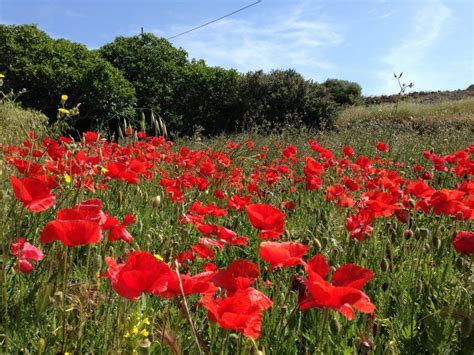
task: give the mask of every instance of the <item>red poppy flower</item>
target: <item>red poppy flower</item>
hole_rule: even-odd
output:
[[[195,294],[212,295],[216,293],[217,289],[211,281],[216,272],[212,271],[207,271],[194,275],[180,274],[178,280],[178,275],[175,270],[171,270],[171,275],[166,279],[167,283],[165,288],[161,287],[162,286],[157,287],[153,290],[153,294],[165,298],[172,298],[183,294],[188,295]]]
[[[111,281],[112,288],[121,296],[133,300],[138,299],[142,292],[147,293],[155,293],[167,291],[168,284],[175,274],[166,263],[158,260],[150,253],[141,251],[136,251],[129,254],[125,264],[118,264],[113,257],[107,257],[106,261],[108,268],[103,276],[107,278]]]
[[[256,280],[259,274],[258,268],[256,264],[250,261],[243,259],[239,259],[234,261],[225,269],[220,270],[213,276],[212,281],[216,286],[227,290],[227,294],[230,295],[239,289],[246,289]]]
[[[23,206],[27,209],[34,212],[40,212],[48,209],[56,202],[56,196],[52,194],[50,189],[44,181],[37,178],[32,178],[28,177],[20,179],[11,175],[10,180],[13,190],[16,199],[22,202]]]
[[[462,201],[465,192],[457,190],[441,189],[441,190],[434,192],[429,199],[429,203],[433,208],[434,213],[438,215],[444,214],[449,215],[454,215],[458,212],[462,212],[462,210],[466,208]]]
[[[353,319],[354,313],[353,307],[363,313],[371,313],[375,310],[375,306],[371,303],[369,298],[360,289],[375,275],[372,271],[353,264],[347,264],[342,266],[335,271],[332,277],[332,284],[326,281],[325,279],[329,272],[329,267],[324,256],[318,254],[311,259],[307,265],[308,278],[304,282],[307,289],[300,299],[299,304],[300,310],[306,310],[310,308],[329,308],[340,311],[348,320]]]
[[[366,207],[372,214],[374,218],[381,217],[391,217],[394,211],[399,210],[398,202],[398,198],[393,194],[389,192],[376,191],[372,192],[368,192],[364,193],[362,198],[365,203]]]
[[[271,205],[267,204],[252,204],[246,206],[247,215],[253,227],[260,229],[260,237],[263,239],[274,239],[279,237],[284,231],[283,227],[285,222],[284,217],[287,215],[275,207]]]
[[[102,231],[101,227],[106,219],[106,215],[101,211],[102,203],[99,199],[91,199],[83,202],[72,208],[59,210],[56,220],[48,222],[45,226],[40,237],[40,243],[48,243],[57,240],[68,246],[76,246],[97,243],[102,239]]]
[[[342,147],[343,153],[346,157],[352,157],[355,153],[352,147],[348,146],[344,146]]]
[[[377,150],[378,150],[382,152],[388,152],[389,150],[389,148],[387,144],[383,142],[378,142],[376,145]]]
[[[357,213],[349,215],[346,219],[346,226],[347,230],[351,232],[351,237],[356,239],[360,241],[364,240],[370,235],[373,230],[372,224],[373,218],[371,212],[365,209]]]
[[[91,244],[99,242],[102,238],[102,232],[100,226],[96,223],[86,220],[56,220],[47,223],[42,232],[39,241],[44,244],[52,242],[57,240],[68,246],[75,246]]]
[[[211,296],[205,296],[200,300],[200,304],[204,306],[208,311],[208,317],[210,321],[218,323],[220,327],[227,329],[236,330],[253,339],[257,339],[260,335],[261,329],[261,323],[263,316],[262,311],[271,307],[272,301],[261,292],[250,287],[244,290],[239,290],[232,295],[224,298],[214,298]]]
[[[107,220],[102,227],[103,230],[109,230],[107,238],[111,241],[115,241],[122,240],[130,244],[133,240],[132,236],[126,229],[127,226],[136,222],[136,218],[130,214],[124,216],[123,222],[119,224],[116,218],[111,216],[107,216]]]
[[[456,235],[453,241],[454,248],[460,253],[462,254],[471,255],[474,253],[474,232],[463,231],[459,231]]]
[[[424,181],[420,179],[415,181],[409,182],[405,190],[405,192],[419,198],[425,198],[429,197],[433,194],[435,190],[433,189],[428,185],[423,182]]]
[[[270,263],[273,269],[280,267],[288,267],[303,263],[303,260],[301,259],[304,255],[310,248],[301,243],[293,242],[277,243],[279,242],[272,242],[261,242],[259,249],[259,253],[262,259]]]
[[[33,265],[28,261],[31,260],[38,261],[42,260],[44,256],[42,251],[26,241],[24,237],[16,238],[11,247],[12,254],[19,258],[18,262],[17,267],[20,271],[24,273],[30,273],[33,269]]]
[[[204,259],[213,259],[215,255],[215,252],[209,247],[203,244],[200,244],[200,243],[191,246],[192,251],[200,257]]]
[[[99,137],[99,136],[98,132],[92,132],[88,131],[84,133],[83,134],[84,138],[86,143],[93,143],[97,141]]]

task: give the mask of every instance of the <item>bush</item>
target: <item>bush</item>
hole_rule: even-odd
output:
[[[190,134],[198,126],[202,128],[204,133],[215,134],[235,131],[236,127],[237,95],[237,87],[239,79],[239,75],[237,71],[224,69],[219,67],[208,67],[203,60],[199,61],[193,61],[186,65],[183,79],[176,89],[176,97],[178,114],[182,117],[181,128],[182,133]]]
[[[120,119],[134,115],[134,106],[136,101],[133,88],[118,70],[101,58],[95,53],[88,50],[85,46],[62,39],[54,40],[45,33],[32,25],[11,26],[7,25],[0,25],[0,71],[6,74],[4,90],[19,91],[25,87],[26,93],[20,97],[20,102],[24,105],[42,111],[53,122],[56,118],[60,94],[68,94],[71,102],[75,104],[80,103],[80,115],[75,118],[73,126],[81,130],[94,129],[105,123],[112,126],[117,125]]]
[[[303,123],[315,128],[329,127],[334,119],[337,110],[337,105],[328,87],[304,79],[298,72],[291,70],[275,70],[267,74],[262,71],[250,72],[242,77],[239,87],[238,100],[241,111],[240,115],[245,123],[258,125],[268,121],[272,127],[288,124]]]
[[[349,105],[357,105],[362,103],[362,89],[360,85],[354,82],[350,82],[345,80],[333,79],[327,79],[323,84],[329,91],[332,96],[334,100],[337,104],[346,106]]]

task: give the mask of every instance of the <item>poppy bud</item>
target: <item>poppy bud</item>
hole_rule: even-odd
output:
[[[408,229],[404,231],[404,235],[403,233],[405,239],[407,240],[413,237],[414,234],[412,230],[410,229]]]
[[[413,208],[415,207],[415,200],[413,199],[409,199],[408,202],[410,207]]]
[[[393,355],[400,353],[397,350],[396,342],[394,340],[390,340],[392,341],[389,341],[386,347],[384,354],[390,355],[394,354]]]
[[[381,269],[383,272],[387,272],[389,270],[390,266],[389,261],[388,262],[387,258],[383,258],[381,262],[381,266],[380,264]]]
[[[425,228],[416,228],[415,233],[414,235],[416,239],[426,239],[428,237],[430,233],[429,229]]]
[[[315,252],[317,252],[321,251],[322,247],[321,242],[317,239],[313,239],[314,246]]]
[[[148,338],[144,338],[146,339],[141,340],[139,344],[139,349],[138,353],[141,354],[145,355],[146,354],[150,354],[150,350],[151,344],[150,340]]]
[[[44,338],[40,338],[38,341],[38,354],[40,354],[44,353],[46,345],[46,342]]]
[[[238,335],[235,333],[231,333],[229,336],[230,339],[234,340],[238,340],[240,339],[239,335]]]
[[[434,236],[432,240],[432,244],[435,249],[438,250],[440,249],[442,245],[442,241],[441,240],[438,236]]]
[[[121,189],[118,193],[118,201],[121,205],[124,201],[124,195],[122,190]]]
[[[341,326],[337,319],[338,318],[332,318],[330,322],[330,329],[333,334],[338,334],[341,329]]]
[[[464,272],[464,260],[461,258],[457,258],[456,263],[455,261],[455,265],[458,270],[458,271],[463,272]]]
[[[95,257],[95,262],[97,266],[97,269],[101,270],[102,268],[103,263],[103,259],[101,255],[100,254],[96,254]]]
[[[462,337],[467,338],[469,337],[472,331],[472,321],[468,318],[464,318],[461,323],[460,326],[460,332]]]
[[[155,208],[159,207],[159,206],[161,203],[161,197],[162,196],[158,195],[154,197],[153,197],[151,201],[153,207]]]

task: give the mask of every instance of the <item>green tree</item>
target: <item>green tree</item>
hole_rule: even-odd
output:
[[[169,126],[179,127],[182,123],[181,117],[176,111],[177,102],[175,92],[176,88],[182,84],[185,79],[185,73],[187,62],[187,54],[184,50],[174,48],[166,39],[158,38],[152,34],[146,33],[131,37],[118,37],[112,42],[103,46],[98,50],[99,54],[116,68],[120,69],[128,80],[132,83],[137,95],[137,104],[139,108],[153,109],[155,113],[161,115]]]
[[[176,88],[177,111],[182,118],[182,132],[190,134],[196,126],[202,127],[205,133],[215,134],[223,132],[235,131],[235,126],[237,107],[237,88],[239,77],[238,71],[230,70],[218,67],[208,67],[203,60],[195,61],[194,60],[185,66],[184,78]]]
[[[49,117],[51,122],[55,121],[60,94],[67,94],[73,104],[81,103],[79,116],[75,117],[73,124],[78,130],[94,129],[99,126],[116,127],[121,119],[132,117],[135,113],[134,106],[136,101],[133,86],[123,77],[122,73],[95,53],[88,50],[85,46],[64,39],[54,40],[34,25],[24,25],[18,26],[0,25],[0,71],[6,73],[5,90],[20,91],[23,87],[28,91],[20,97],[21,104],[41,111]]]

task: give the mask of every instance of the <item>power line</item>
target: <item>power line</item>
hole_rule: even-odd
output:
[[[167,38],[167,40],[170,40],[183,35],[191,32],[204,27],[221,20],[225,18],[233,15],[244,10],[249,8],[262,2],[262,0],[260,0],[253,3],[234,11],[218,18],[198,26],[190,29],[181,33],[175,35]]]

